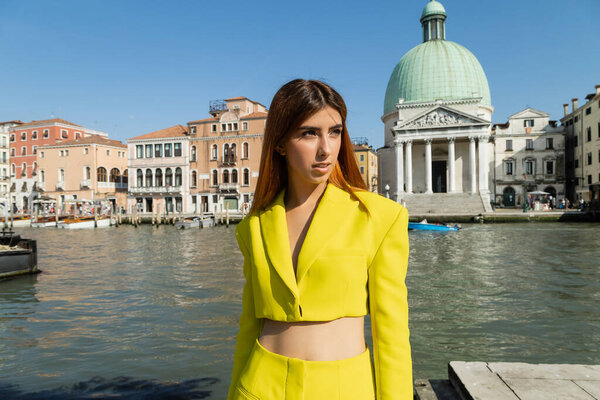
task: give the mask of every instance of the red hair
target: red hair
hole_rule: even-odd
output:
[[[330,86],[320,81],[297,79],[284,84],[276,93],[271,103],[266,123],[257,184],[250,213],[265,209],[282,189],[287,186],[288,173],[285,157],[276,151],[276,147],[284,143],[289,137],[291,133],[301,126],[304,121],[317,112],[328,106],[338,111],[342,119],[342,130],[341,145],[336,165],[329,177],[328,181],[338,187],[350,193],[353,198],[362,204],[353,190],[368,190],[363,180],[356,162],[346,124],[347,109],[344,101],[340,94]]]

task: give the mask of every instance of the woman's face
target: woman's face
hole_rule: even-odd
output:
[[[298,129],[291,133],[288,139],[279,150],[285,155],[288,171],[288,178],[290,183],[299,184],[319,184],[327,181],[337,162],[343,130],[342,119],[338,111],[328,105],[305,120]]]

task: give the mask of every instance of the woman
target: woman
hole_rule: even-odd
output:
[[[398,204],[366,190],[355,160],[345,121],[347,112],[343,99],[333,88],[321,82],[297,79],[286,84],[274,95],[266,124],[258,182],[249,215],[237,226],[236,235],[244,260],[243,308],[237,340],[229,399],[413,399],[405,278],[408,258],[407,211]],[[374,362],[364,338],[364,316],[371,313]]]

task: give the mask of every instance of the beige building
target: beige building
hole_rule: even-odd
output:
[[[559,202],[565,195],[565,135],[564,128],[549,120],[549,114],[532,108],[528,108],[509,117],[507,123],[494,125],[492,131],[494,145],[493,171],[495,200],[497,204],[506,207],[522,207],[524,188],[529,192],[538,191],[546,192]]]
[[[582,198],[586,201],[599,198],[600,194],[600,85],[596,85],[594,93],[588,94],[585,98],[586,102],[580,106],[577,98],[573,98],[571,112],[569,112],[568,104],[564,104],[564,116],[561,121],[566,131],[566,144],[567,196],[572,202]]]
[[[369,191],[378,192],[377,184],[378,178],[378,159],[377,154],[373,148],[369,146],[365,138],[359,139],[352,139],[352,146],[360,172],[363,179]]]
[[[115,206],[126,206],[128,176],[127,167],[127,146],[119,141],[108,139],[97,134],[84,137],[42,146],[38,148],[37,157],[37,179],[36,186],[42,196],[56,199],[59,207],[67,200],[81,199],[86,200],[108,200]]]
[[[241,212],[243,206],[251,203],[258,175],[267,110],[264,105],[244,97],[236,97],[210,103],[209,110],[210,118],[188,122],[188,129],[190,133],[190,188],[192,212],[206,211],[212,212],[224,210],[227,206],[232,212]]]
[[[18,120],[14,121],[10,121],[0,122],[0,197],[4,197],[7,196],[10,185],[10,169],[9,136],[9,132],[10,128],[21,125],[24,123]]]
[[[138,212],[147,213],[154,213],[177,212],[188,213],[192,212],[191,205],[189,175],[189,137],[187,129],[181,124],[132,138],[127,141],[128,145],[129,159],[128,166],[131,179],[129,190],[128,210],[135,206]]]

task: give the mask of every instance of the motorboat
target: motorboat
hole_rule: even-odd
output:
[[[193,217],[191,218],[186,218],[175,223],[175,228],[180,229],[199,228],[201,224],[201,218],[199,217]]]
[[[0,233],[0,280],[26,274],[32,274],[40,272],[37,267],[37,244],[36,240],[30,239],[25,239],[11,231],[5,228]]]
[[[439,231],[457,231],[463,227],[459,224],[450,224],[432,223],[428,223],[426,219],[425,219],[420,222],[408,222],[408,230],[416,230]]]

